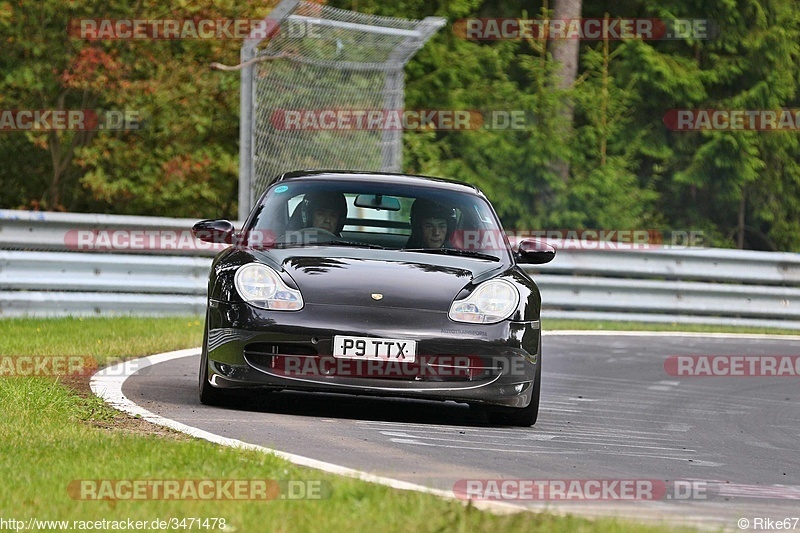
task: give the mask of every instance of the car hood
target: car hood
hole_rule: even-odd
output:
[[[325,256],[320,253],[323,249],[295,249],[273,250],[269,257],[294,279],[308,304],[360,305],[448,311],[451,303],[465,286],[477,278],[484,278],[502,270],[501,262],[410,252],[348,249],[331,252],[332,248],[325,248]]]

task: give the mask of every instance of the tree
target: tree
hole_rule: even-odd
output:
[[[552,57],[557,66],[556,82],[555,86],[562,91],[568,91],[574,85],[578,72],[580,39],[557,39],[552,42],[551,49]],[[554,0],[553,20],[577,20],[581,18],[582,12],[582,0]],[[573,122],[573,104],[568,95],[564,102],[562,111],[564,130],[556,133],[561,138],[569,138],[571,134],[571,129]],[[562,180],[568,182],[570,170],[569,160],[558,160],[553,163]]]
[[[88,40],[68,34],[70,20],[98,18],[117,19],[257,18],[267,13],[270,7],[226,1],[212,5],[167,10],[158,2],[150,1],[134,6],[126,2],[110,3],[81,0],[67,4],[54,0],[44,0],[38,3],[2,4],[0,24],[8,43],[0,60],[5,76],[0,81],[3,108],[10,109],[88,109],[102,116],[105,109],[142,117],[141,129],[123,131],[59,131],[4,134],[0,154],[18,150],[22,160],[39,162],[26,168],[24,174],[12,173],[12,167],[0,168],[0,181],[13,190],[22,190],[7,207],[25,205],[39,208],[146,214],[170,214],[174,216],[231,215],[236,213],[238,150],[238,77],[213,72],[207,67],[211,60],[235,60],[241,42],[232,40]],[[34,170],[35,187],[26,187],[29,171]],[[43,152],[48,155],[46,164],[42,159]]]
[[[783,110],[800,108],[800,8],[791,0],[630,0],[583,3],[575,0],[559,0],[550,14],[548,2],[464,0],[328,0],[328,5],[375,14],[418,19],[433,15],[446,17],[451,24],[465,18],[527,17],[526,8],[541,18],[608,17],[712,20],[717,32],[678,39],[595,42],[528,40],[470,41],[454,33],[451,26],[440,30],[406,68],[406,104],[407,108],[525,112],[527,127],[462,131],[405,131],[404,136],[404,170],[461,179],[480,186],[492,200],[507,229],[592,228],[617,229],[635,227],[704,231],[708,245],[800,251],[800,138],[793,132],[725,131],[676,132],[664,127],[664,115],[676,109]],[[0,206],[174,216],[235,216],[237,195],[239,76],[208,70],[209,62],[238,63],[239,40],[132,41],[89,41],[68,36],[68,20],[84,18],[260,18],[272,7],[255,0],[172,7],[150,0],[134,5],[118,0],[0,2],[0,32],[4,39],[0,65],[0,109],[83,109],[133,111],[142,115],[142,128],[128,131],[0,132]]]

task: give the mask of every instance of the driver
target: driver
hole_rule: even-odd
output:
[[[451,246],[449,240],[456,228],[456,216],[454,210],[432,201],[420,198],[415,201],[411,209],[410,219],[412,230],[411,235],[405,248],[446,248]]]
[[[308,227],[318,228],[330,232],[338,237],[343,228],[347,213],[347,206],[345,198],[342,193],[323,192],[311,192],[305,195],[304,202],[305,203],[304,218],[305,226]]]

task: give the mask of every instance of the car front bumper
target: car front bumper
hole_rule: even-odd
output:
[[[301,311],[287,312],[262,310],[246,304],[211,300],[209,305],[207,346],[209,383],[218,388],[253,388],[284,389],[458,401],[521,408],[530,405],[537,370],[541,362],[539,321],[505,321],[495,324],[466,324],[453,322],[442,312],[381,307],[363,307],[307,303]],[[336,359],[332,355],[333,338],[337,335],[417,340],[417,359],[414,363]]]

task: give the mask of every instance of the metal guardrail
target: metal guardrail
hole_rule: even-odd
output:
[[[538,270],[549,273],[583,276],[596,276],[741,283],[746,284],[800,286],[800,254],[775,252],[766,252],[703,248],[674,248],[668,249],[634,250],[559,250],[555,261]]]
[[[197,219],[0,210],[0,317],[26,316],[101,315],[156,315],[201,314],[205,312],[205,296],[211,257],[226,246],[200,242],[191,236],[191,228]]]
[[[111,251],[117,253],[140,253],[164,255],[195,255],[212,257],[225,246],[201,242],[192,237],[191,228],[197,219],[69,213],[6,210],[0,209],[0,250],[79,251]]]
[[[162,218],[27,212],[0,210],[0,317],[25,315],[196,314],[204,313],[207,278],[214,248],[186,236],[195,220]],[[525,267],[541,288],[545,318],[564,318],[767,326],[800,329],[800,254],[708,249],[662,249],[658,250],[560,250],[552,264]],[[138,254],[122,253],[76,252],[74,236],[79,231],[108,236],[117,231],[147,235],[168,236],[166,249],[133,249]],[[120,246],[130,252],[130,246]]]
[[[3,290],[44,292],[55,291],[155,294],[172,294],[202,296],[206,293],[211,260],[207,258],[188,257],[130,256],[103,254],[39,252],[0,251],[0,286]]]
[[[800,254],[719,249],[675,249],[645,250],[560,250],[552,264],[526,268],[541,288],[545,317],[596,320],[709,324],[800,329]]]

